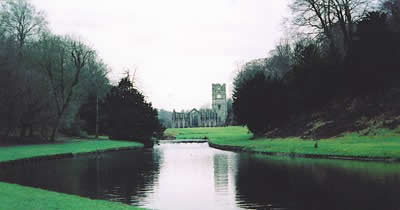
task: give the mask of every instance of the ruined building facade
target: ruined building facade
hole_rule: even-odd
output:
[[[226,86],[224,83],[223,85],[217,84],[212,84],[212,110],[216,112],[217,114],[217,124],[218,126],[222,126],[226,124],[225,123],[227,116],[227,101],[226,90]]]
[[[212,109],[204,109],[200,110],[194,109],[188,112],[177,112],[173,111],[172,116],[172,128],[180,128],[203,127],[211,127],[224,126],[226,122],[227,114],[227,105],[226,88],[226,84],[212,84]]]

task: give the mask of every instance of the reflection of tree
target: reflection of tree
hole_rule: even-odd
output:
[[[107,153],[96,156],[88,156],[70,159],[50,161],[45,161],[35,164],[13,167],[3,171],[0,175],[0,180],[24,185],[37,187],[70,194],[76,194],[82,196],[99,199],[117,200],[126,203],[135,203],[142,198],[146,196],[143,192],[151,191],[153,183],[158,179],[159,170],[160,154],[151,150],[137,150],[135,151],[128,151]]]
[[[254,206],[262,206],[283,207],[293,209],[368,209],[398,209],[400,202],[397,198],[400,192],[400,178],[396,175],[392,175],[378,178],[362,171],[351,171],[341,168],[323,165],[313,164],[299,164],[294,160],[285,161],[283,160],[270,160],[242,155],[238,160],[238,168],[236,176],[237,196],[237,202],[245,206],[249,203]]]
[[[89,190],[88,191],[90,197],[96,198],[109,199],[111,200],[117,198],[118,201],[126,203],[134,203],[147,195],[142,193],[151,190],[154,182],[158,177],[159,171],[159,164],[160,158],[159,153],[153,153],[151,149],[146,151],[120,152],[106,156],[102,159],[92,159],[93,163],[88,164],[91,166],[96,166],[96,168],[87,170],[88,175],[81,177],[87,180],[83,181],[91,185],[84,188],[89,189],[93,189],[91,190],[100,189],[95,194],[91,194]],[[96,177],[96,181],[91,181],[95,177]]]
[[[229,181],[228,171],[229,167],[228,163],[228,159],[227,155],[223,154],[215,154],[213,157],[214,178],[214,185],[216,192],[226,191],[228,187]]]

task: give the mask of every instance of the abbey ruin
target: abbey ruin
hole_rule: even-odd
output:
[[[211,127],[224,126],[226,122],[227,114],[227,105],[226,88],[226,84],[212,84],[212,109],[204,109],[200,110],[194,109],[188,112],[177,112],[173,111],[172,116],[172,127],[175,128],[205,127]]]

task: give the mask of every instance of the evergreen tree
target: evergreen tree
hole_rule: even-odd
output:
[[[157,115],[158,115],[157,110],[153,108],[151,103],[147,103],[144,96],[135,88],[130,80],[128,75],[119,82],[118,86],[112,87],[111,91],[106,97],[103,105],[106,115],[107,133],[111,139],[128,140],[140,141],[147,145],[152,145],[151,137],[154,137],[162,134],[164,130],[159,121]]]

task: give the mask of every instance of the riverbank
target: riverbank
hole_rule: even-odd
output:
[[[282,138],[277,138],[273,139],[267,138],[251,139],[252,136],[245,127],[224,127],[222,128],[199,128],[177,129],[167,129],[167,135],[175,135],[177,139],[200,136],[198,137],[208,137],[210,146],[215,148],[233,151],[239,151],[259,153],[274,155],[294,156],[316,158],[339,159],[367,160],[390,161],[400,161],[400,135],[392,130],[381,129],[373,135],[361,135],[357,133],[349,133],[339,137],[317,140],[319,141],[305,140],[298,137]]]
[[[30,187],[26,187],[14,184],[4,183],[0,182],[0,209],[28,209],[32,210],[55,209],[87,209],[106,210],[110,209],[125,210],[136,210],[141,209],[129,205],[116,202],[107,201],[103,200],[94,200],[77,196],[54,192]]]
[[[35,188],[21,186],[19,185],[0,182],[0,209],[84,209],[138,209],[138,208],[120,203],[100,200],[94,200],[77,196],[43,190]],[[113,151],[142,148],[143,144],[135,142],[131,142],[104,140],[76,140],[60,143],[36,145],[8,146],[0,148],[0,165],[4,165],[42,160],[47,159],[55,159],[71,157],[78,155],[90,153],[98,153],[108,151]]]
[[[29,160],[42,159],[55,159],[71,157],[81,154],[96,152],[113,151],[123,149],[129,149],[142,148],[144,144],[136,142],[117,141],[107,140],[75,140],[71,141],[67,141],[62,143],[45,144],[33,145],[26,145],[10,146],[0,147],[0,165],[8,162]]]

